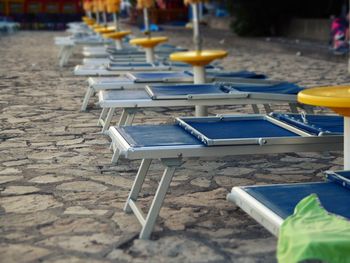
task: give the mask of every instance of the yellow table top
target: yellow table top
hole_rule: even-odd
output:
[[[130,34],[131,34],[131,31],[118,31],[120,32],[117,32],[105,33],[101,35],[105,38],[116,39],[121,39]]]
[[[161,43],[168,41],[168,38],[166,37],[154,37],[150,38],[137,38],[130,40],[130,44],[134,45],[138,45],[143,47],[146,48],[152,48],[156,46]]]
[[[95,19],[85,16],[83,16],[82,19],[84,21],[95,21]]]
[[[116,28],[114,27],[103,27],[101,28],[97,28],[93,30],[97,33],[105,34],[103,33],[110,33],[115,32]]]
[[[195,51],[177,52],[170,55],[170,59],[174,61],[178,61],[183,62],[190,64],[194,66],[204,66],[210,64],[213,60],[220,59],[226,57],[228,53],[226,51],[222,50],[204,50],[200,51]]]
[[[96,24],[92,24],[90,27],[93,29],[104,28],[106,27],[104,25],[95,23]]]
[[[95,21],[93,20],[89,21],[91,20],[87,20],[83,22],[89,26],[91,26],[95,24]]]
[[[350,86],[330,86],[328,87],[320,87],[308,89],[301,91],[298,95],[298,101],[302,103],[316,106],[320,106],[327,107],[331,109],[337,113],[344,116],[350,117]]]
[[[92,25],[95,24],[95,20],[91,18],[87,17],[83,16],[85,17],[82,17],[82,21],[88,25]]]

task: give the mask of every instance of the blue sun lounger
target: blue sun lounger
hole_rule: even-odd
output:
[[[55,40],[55,45],[59,46],[60,48],[59,54],[58,56],[59,60],[59,64],[61,67],[67,64],[74,51],[74,48],[77,46],[87,45],[94,46],[107,45],[112,43],[112,40],[105,39],[100,36],[96,35],[84,35],[80,37],[75,36],[61,37],[55,37],[54,42]]]
[[[349,203],[350,193],[350,171],[345,171],[333,172],[326,172],[327,181],[322,182],[300,183],[253,186],[234,187],[231,192],[227,197],[228,200],[234,203],[274,235],[278,236],[280,226],[287,217],[293,214],[295,206],[304,198],[312,194],[317,194],[322,205],[328,212],[350,219],[350,207]]]
[[[111,61],[114,62],[144,62],[145,64],[146,60],[146,59],[144,55],[126,55],[122,56],[117,56],[119,57],[110,56],[110,58],[84,58],[82,62],[82,65],[108,65]],[[159,61],[163,59],[157,55],[156,58],[157,61]]]
[[[131,62],[135,63],[136,62],[140,63],[141,62],[146,63],[146,58],[144,52],[135,51],[133,52],[125,52],[118,55],[111,55],[108,57],[95,57],[87,56],[83,59],[82,64],[85,65],[94,65],[99,66],[103,65],[107,66],[111,63],[120,63]],[[169,58],[169,53],[159,53],[155,54],[155,61],[165,61]]]
[[[120,77],[110,77],[104,78],[98,77],[90,77],[88,80],[89,85],[86,92],[81,109],[82,111],[86,110],[89,100],[93,94],[101,90],[106,90],[137,89],[143,89],[146,84],[160,84],[189,83],[193,83],[193,73],[190,71],[166,71],[162,72],[138,72],[128,73]],[[214,71],[207,71],[207,82],[220,81],[230,81],[234,80],[236,83],[243,82],[241,83],[270,84],[279,83],[275,81],[265,80],[266,76],[262,74],[257,74],[253,72],[245,71],[230,72]]]
[[[146,62],[145,52],[144,51],[129,45],[124,45],[123,50],[117,50],[113,47],[109,47],[105,50],[104,48],[98,47],[85,47],[82,54],[86,57],[82,60],[84,65],[108,65],[111,61],[116,63],[121,62]],[[155,61],[167,61],[170,54],[176,52],[181,51],[185,51],[186,49],[170,45],[162,45],[155,48]]]
[[[246,115],[224,116],[201,118],[178,118],[174,125],[152,125],[111,127],[108,132],[112,141],[111,146],[114,152],[112,162],[118,161],[119,157],[129,160],[143,159],[123,210],[127,213],[133,212],[143,227],[140,234],[140,239],[148,239],[151,234],[166,194],[176,169],[182,165],[185,158],[215,157],[219,158],[225,156],[260,154],[312,151],[329,151],[342,149],[343,144],[343,119],[338,116],[319,116],[315,115],[305,116],[294,114],[280,114],[276,113],[269,115]],[[165,168],[154,198],[146,215],[145,216],[138,206],[137,201],[140,192],[146,175],[153,159],[160,159]]]
[[[298,104],[296,96],[303,88],[291,83],[285,82],[281,82],[273,84],[259,83],[244,83],[233,80],[231,82],[206,84],[188,84],[160,86],[147,86],[142,90],[101,90],[99,93],[99,105],[103,109],[98,122],[102,127],[103,134],[109,127],[114,114],[117,108],[121,108],[122,112],[117,126],[131,125],[136,113],[144,108],[175,107],[193,107],[198,105],[205,106],[217,106],[247,104],[252,105],[255,113],[259,113],[259,109],[258,104],[263,105],[267,113],[272,112],[270,104],[289,104],[292,112],[298,112],[297,105],[310,113],[311,109]]]
[[[143,55],[145,58],[145,51],[135,47],[127,45],[128,49],[126,50],[118,50],[112,47],[86,47],[83,50],[83,55],[88,58],[107,58],[107,60],[110,56],[117,57],[128,55],[135,55],[133,56]],[[175,47],[177,46],[162,44],[164,45],[160,45],[155,48],[155,55],[159,56],[160,57],[167,57],[174,52],[185,51],[187,50],[181,47]]]
[[[107,65],[77,65],[74,69],[74,75],[79,76],[117,76],[121,74],[126,74],[130,72],[135,72],[152,71],[150,72],[159,71],[182,71],[188,69],[190,66],[187,64],[179,62],[172,63],[168,62],[157,62],[153,63],[143,62],[111,62]],[[209,65],[205,67],[208,70],[222,70],[221,68]]]

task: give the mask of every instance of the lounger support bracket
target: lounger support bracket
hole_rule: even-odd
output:
[[[99,119],[98,124],[102,126],[102,133],[106,133],[108,129],[110,126],[113,116],[115,112],[116,108],[103,108],[102,112]],[[128,126],[132,125],[135,116],[139,109],[135,108],[124,108],[121,114],[121,116],[117,125],[118,127],[123,126]]]
[[[84,97],[83,102],[81,109],[81,111],[86,111],[87,109],[88,104],[90,99],[93,95],[94,94],[94,90],[92,86],[90,84],[87,89]]]
[[[124,211],[127,213],[133,212],[136,217],[140,223],[142,227],[140,234],[140,239],[149,239],[154,227],[167,192],[173,177],[176,169],[183,164],[182,158],[176,158],[174,159],[161,159],[162,163],[165,167],[163,174],[148,212],[146,216],[137,205],[137,199],[140,192],[146,176],[152,161],[151,159],[143,159],[128,198],[124,207]]]

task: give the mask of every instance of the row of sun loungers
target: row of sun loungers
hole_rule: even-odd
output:
[[[18,23],[14,22],[5,21],[1,21],[1,18],[0,20],[0,36],[3,35],[13,34],[14,33],[18,31],[20,26]]]
[[[129,46],[123,51],[104,47],[101,43],[106,44],[111,43],[96,36],[86,36],[73,25],[73,32],[80,32],[78,37],[56,39],[56,44],[72,48],[78,45],[92,44],[83,50],[86,57],[82,65],[74,67],[74,75],[89,77],[87,90],[81,108],[82,112],[88,110],[89,102],[94,94],[98,94],[98,104],[102,110],[98,122],[102,127],[102,132],[111,138],[112,163],[117,163],[119,159],[134,160],[142,160],[124,208],[125,213],[134,213],[142,227],[139,237],[143,239],[150,238],[167,192],[175,172],[188,158],[216,157],[243,155],[298,152],[342,150],[344,125],[342,117],[334,115],[324,116],[312,114],[312,108],[297,102],[297,94],[305,88],[292,83],[270,80],[264,75],[248,71],[232,72],[223,72],[221,68],[212,64],[206,67],[206,84],[193,84],[193,71],[186,65],[179,63],[171,63],[166,59],[170,53],[182,49],[168,45],[155,51],[157,62],[149,63],[143,60],[142,51]],[[349,194],[348,189],[350,174],[342,171],[328,173],[326,182],[293,184],[235,187],[227,196],[227,200],[235,203],[272,233],[278,235],[280,227],[286,218],[291,215],[299,201],[315,192],[326,210],[350,219],[348,206],[345,202]],[[161,125],[139,125],[131,126],[136,113],[144,108],[150,109],[160,107],[181,107],[231,105],[253,105],[254,115],[222,115],[207,117],[180,117],[175,119],[173,124]],[[148,211],[145,215],[139,207],[137,202],[143,183],[151,164],[154,159],[160,159],[164,167],[164,171]],[[272,110],[273,104],[289,104],[291,113],[277,113]],[[122,110],[117,126],[110,126],[116,109]],[[267,114],[259,114],[258,104],[264,105]],[[64,65],[67,61],[67,55],[60,55],[64,57]],[[298,108],[308,113],[299,113]],[[95,44],[100,46],[90,47]]]

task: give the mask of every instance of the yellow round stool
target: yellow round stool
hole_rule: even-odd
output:
[[[82,21],[88,25],[92,25],[95,24],[95,19],[85,16],[83,18],[82,16]]]
[[[197,51],[177,52],[170,55],[170,60],[174,61],[183,62],[193,66],[194,84],[202,84],[206,82],[205,66],[209,64],[213,61],[217,59],[221,59],[227,56],[227,52],[223,50],[204,50],[202,51]],[[208,114],[206,106],[202,106],[196,105],[196,116],[207,116]]]
[[[117,32],[107,33],[102,34],[103,37],[113,39],[121,39],[125,37],[126,36],[131,34],[131,31],[121,31]]]
[[[96,23],[90,26],[90,28],[94,30],[97,29],[105,28],[105,25],[100,24]]]
[[[94,25],[95,24],[95,20],[91,20],[93,21],[85,21],[83,22],[89,26]]]
[[[317,106],[327,107],[331,109],[335,112],[343,116],[344,116],[344,169],[349,170],[350,168],[350,86],[333,86],[329,87],[319,87],[315,88],[307,89],[303,91],[298,94],[298,101],[302,103]]]
[[[106,27],[98,28],[94,29],[95,32],[101,34],[103,34],[115,32],[116,28],[112,26],[113,27]]]
[[[154,63],[155,59],[154,52],[154,48],[161,43],[168,41],[168,38],[166,37],[154,37],[150,38],[138,38],[130,40],[130,44],[140,46],[143,48],[144,48],[146,55],[146,61],[149,63]]]
[[[131,34],[131,31],[117,31],[119,32],[106,33],[101,35],[105,38],[112,39],[114,39],[116,43],[116,49],[121,50],[122,48],[122,39],[128,35]]]

